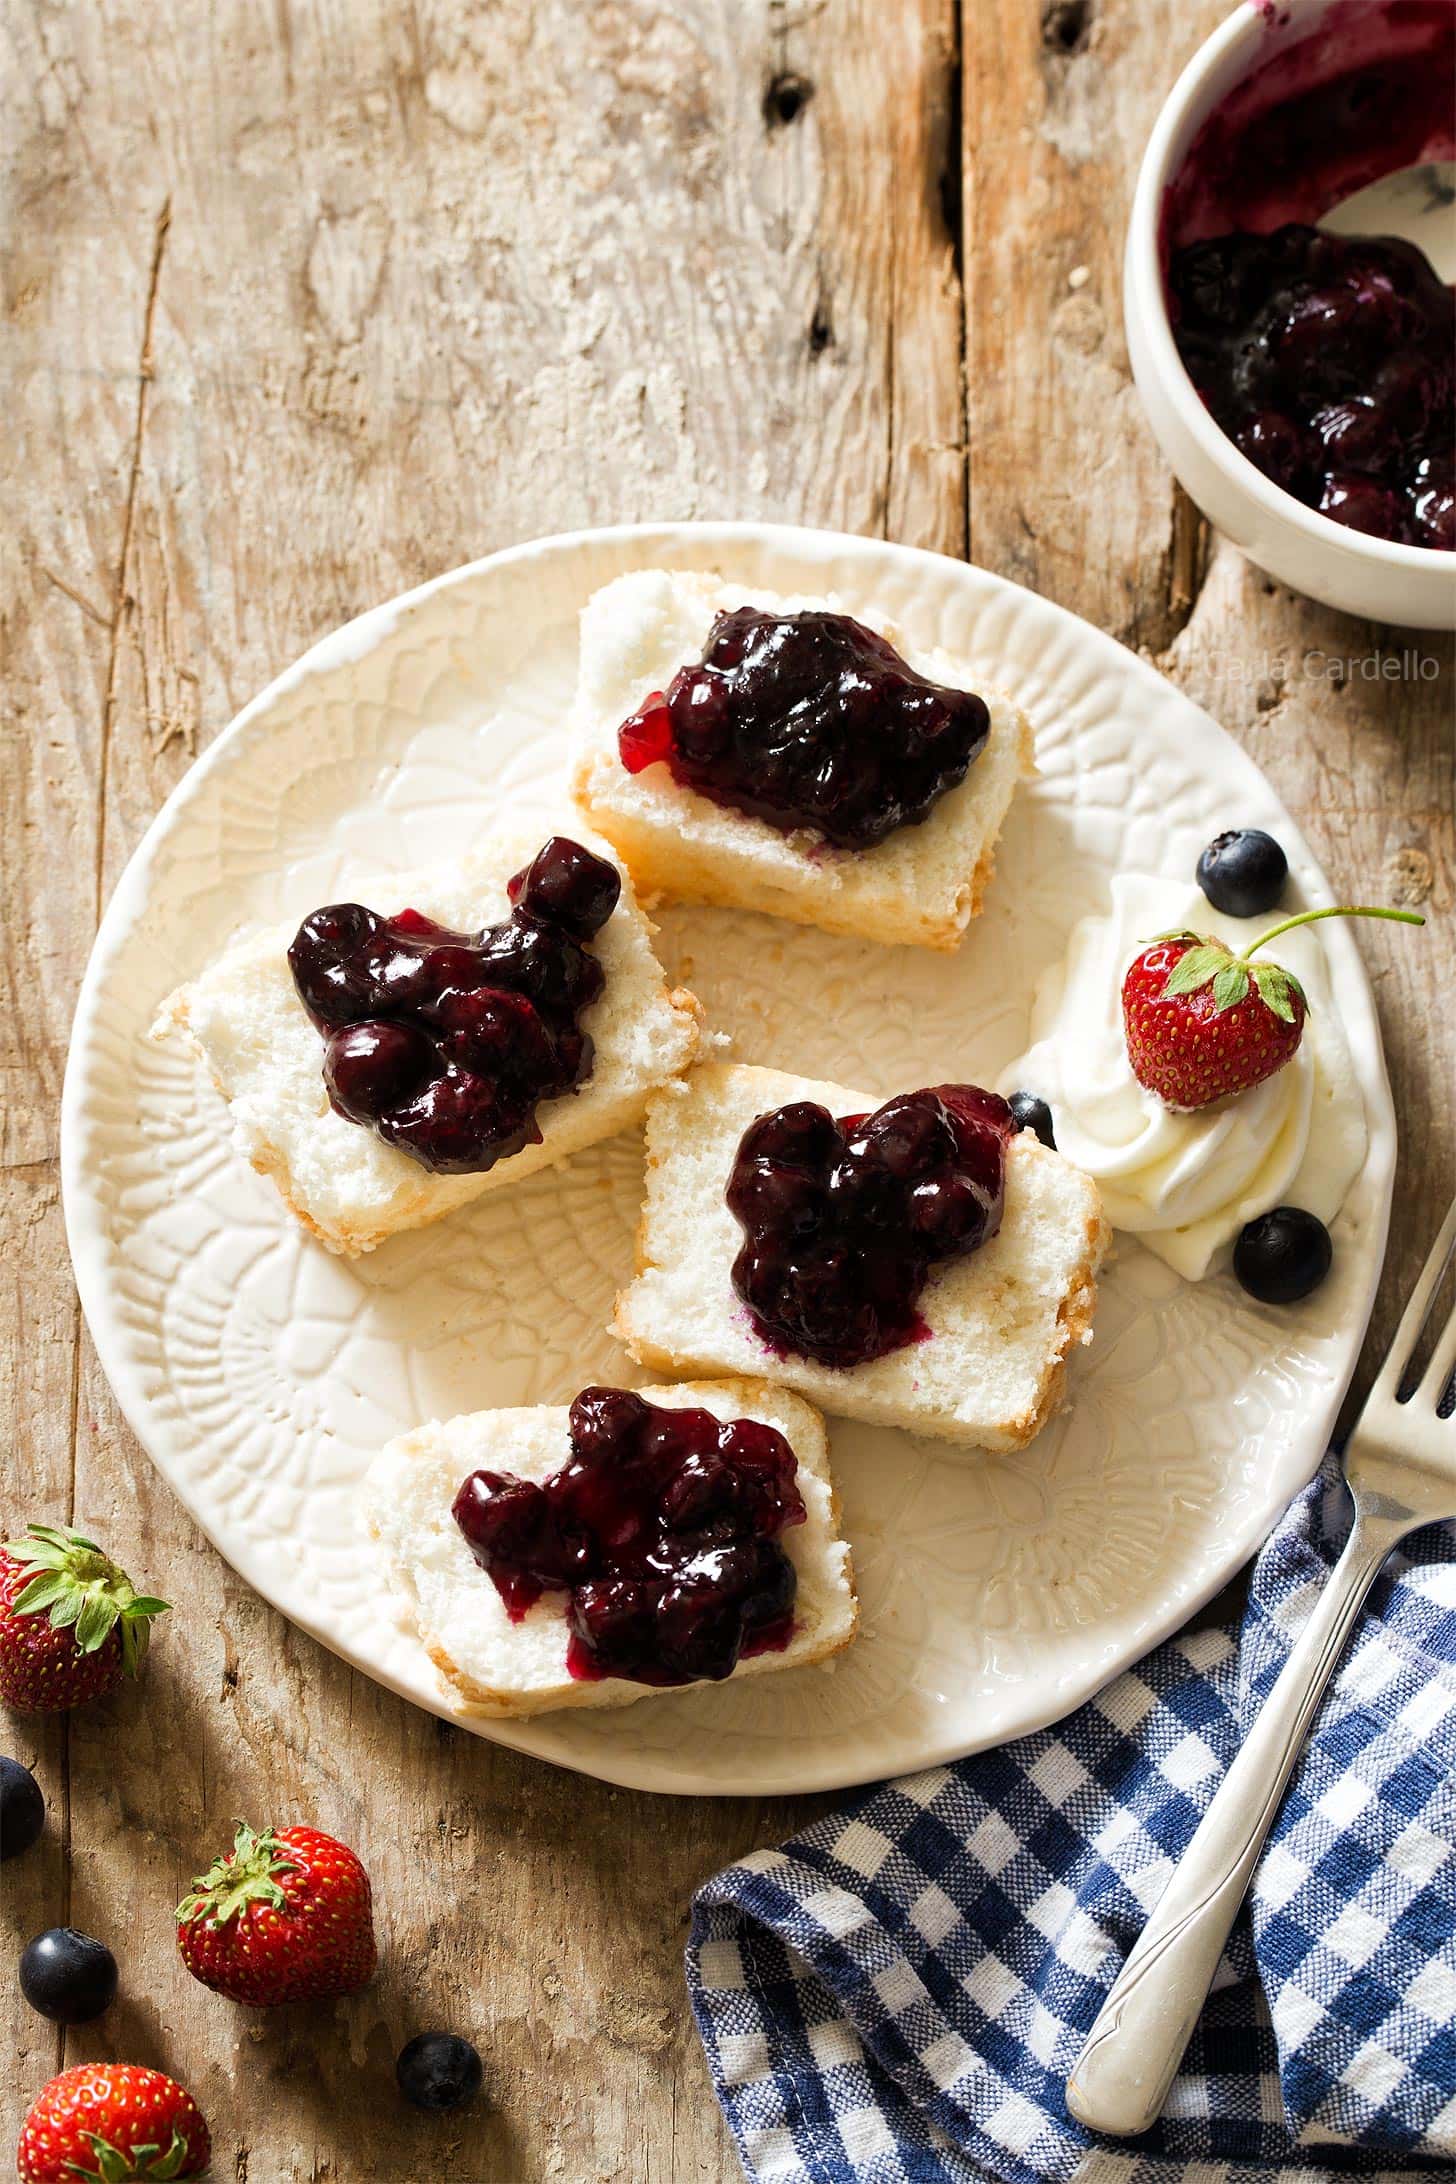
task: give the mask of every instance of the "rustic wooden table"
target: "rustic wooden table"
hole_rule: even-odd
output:
[[[1226,0],[575,0],[333,0],[111,7],[16,2],[8,17],[4,607],[5,1290],[12,1338],[3,1416],[7,1519],[76,1517],[178,1606],[142,1690],[52,1723],[9,1723],[4,1745],[38,1766],[52,1809],[44,1850],[5,1871],[5,1948],[63,1918],[114,1940],[124,1996],[102,2024],[62,2038],[0,1981],[15,2067],[4,2072],[2,2146],[34,2091],[63,2062],[106,2053],[174,2068],[213,2120],[218,2174],[248,2184],[318,2179],[687,2180],[737,2175],[687,2014],[679,1960],[690,1891],[719,1864],[806,1821],[824,1802],[673,1803],[567,1778],[414,1713],[294,1632],[245,1588],[195,1532],[124,1429],[81,1326],[57,1199],[58,1101],[72,1004],[100,908],[161,797],[239,705],[318,634],[423,577],[532,534],[639,517],[774,516],[892,537],[975,559],[1045,592],[1149,654],[1241,738],[1301,818],[1336,884],[1433,912],[1425,936],[1365,927],[1405,1138],[1392,1259],[1377,1318],[1384,1330],[1453,1169],[1452,646],[1336,618],[1279,591],[1211,540],[1161,464],[1130,381],[1120,324],[1118,254],[1137,157],[1161,96]],[[191,1984],[177,1961],[167,1912],[235,1815],[312,1817],[358,1846],[375,1877],[384,1954],[377,1984],[347,2006],[254,2019]],[[432,2023],[471,2031],[485,2052],[491,2109],[441,2123],[402,2110],[390,2078],[397,2045]]]

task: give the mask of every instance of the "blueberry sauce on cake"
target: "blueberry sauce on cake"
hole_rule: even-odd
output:
[[[868,1362],[929,1334],[918,1303],[932,1268],[968,1255],[997,1234],[1003,1213],[1006,1144],[1018,1127],[1005,1099],[970,1085],[944,1085],[896,1096],[873,1113],[837,1119],[816,1102],[794,1102],[755,1119],[741,1139],[725,1195],[745,1239],[732,1268],[733,1285],[767,1346],[841,1369]]]
[[[797,1578],[778,1536],[805,1519],[793,1450],[780,1432],[754,1419],[720,1420],[704,1408],[662,1408],[629,1391],[594,1386],[580,1393],[570,1409],[570,1459],[542,1484],[482,1469],[465,1479],[453,1502],[454,1519],[515,1623],[548,1591],[568,1594],[568,1672],[579,1681],[618,1677],[658,1686],[727,1678],[742,1658],[786,1647],[792,1635]]]
[[[455,932],[409,908],[389,918],[354,902],[325,906],[305,918],[288,952],[297,993],[325,1041],[323,1076],[332,1107],[436,1173],[482,1172],[541,1137],[536,1117],[540,1102],[574,1091],[591,1075],[593,1049],[579,1019],[604,990],[603,967],[586,945],[612,915],[622,885],[616,867],[567,838],[554,836],[508,885],[513,911],[504,922],[473,934]]]
[[[861,851],[883,841],[899,827],[923,823],[943,794],[963,781],[989,736],[989,711],[980,696],[935,684],[908,666],[888,641],[845,615],[820,610],[775,615],[746,605],[717,615],[700,662],[680,667],[665,693],[655,691],[617,733],[621,763],[634,775],[661,761],[680,784],[786,832],[811,829],[837,848]]]
[[[1309,35],[1289,41],[1283,16],[1268,12],[1269,55],[1206,117],[1163,204],[1162,233],[1173,334],[1191,378],[1222,430],[1273,481],[1309,507],[1366,534],[1436,550],[1456,550],[1456,370],[1456,294],[1414,244],[1395,237],[1336,237],[1313,225],[1351,194],[1398,169],[1456,156],[1456,10],[1449,0],[1337,0]]]
[[[1456,295],[1413,244],[1394,238],[1343,238],[1291,223],[1267,235],[1225,234],[1186,246],[1173,255],[1168,276],[1179,350],[1198,391],[1220,426],[1250,460],[1294,497],[1348,527],[1391,540],[1447,551],[1456,550]]]

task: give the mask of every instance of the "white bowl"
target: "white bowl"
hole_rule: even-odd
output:
[[[1306,507],[1267,478],[1223,433],[1197,393],[1177,351],[1168,315],[1159,233],[1165,193],[1178,174],[1205,119],[1234,86],[1312,30],[1329,11],[1330,0],[1286,0],[1277,12],[1245,3],[1210,37],[1189,62],[1161,110],[1140,167],[1125,255],[1124,304],[1127,339],[1134,375],[1158,442],[1179,480],[1210,521],[1270,575],[1309,597],[1359,616],[1420,628],[1456,629],[1456,555],[1368,537]]]

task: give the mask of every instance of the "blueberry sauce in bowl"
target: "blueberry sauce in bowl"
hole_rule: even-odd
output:
[[[932,1268],[969,1255],[997,1234],[1004,1209],[1005,1147],[1018,1128],[1006,1100],[974,1086],[944,1085],[898,1095],[870,1114],[837,1119],[816,1102],[794,1102],[754,1119],[740,1142],[727,1186],[727,1204],[745,1233],[731,1280],[760,1338],[771,1348],[840,1369],[860,1365],[929,1335],[918,1306]]]
[[[1397,236],[1337,236],[1313,225],[1351,193],[1399,169],[1456,153],[1456,8],[1447,0],[1336,0],[1328,9],[1308,11],[1311,31],[1280,43],[1207,114],[1162,204],[1161,239],[1169,322],[1184,369],[1225,436],[1270,480],[1309,510],[1367,537],[1435,551],[1456,551],[1456,294],[1414,244]]]
[[[942,796],[962,781],[989,737],[989,711],[980,696],[936,684],[911,668],[887,640],[845,615],[824,611],[779,615],[746,606],[717,615],[700,661],[680,668],[665,693],[655,691],[618,732],[619,756],[630,773],[662,762],[680,784],[784,831],[813,830],[838,849],[862,850],[880,843],[901,826],[922,824]]]
[[[579,1020],[604,990],[603,966],[586,945],[612,915],[622,885],[615,866],[565,837],[553,837],[508,885],[513,908],[506,921],[472,934],[454,932],[410,908],[388,917],[357,903],[328,904],[305,918],[287,953],[297,993],[324,1040],[323,1077],[332,1108],[436,1173],[482,1172],[541,1137],[536,1111],[542,1102],[575,1091],[591,1074],[594,1049]]]
[[[660,1687],[729,1677],[741,1659],[787,1646],[793,1631],[797,1576],[779,1535],[806,1519],[793,1450],[780,1432],[754,1419],[721,1421],[706,1409],[657,1406],[630,1391],[591,1386],[570,1407],[570,1458],[542,1484],[490,1470],[475,1471],[461,1484],[453,1504],[453,1518],[516,1623],[548,1591],[568,1594],[568,1672],[579,1681],[619,1677]]]
[[[1175,340],[1195,387],[1221,428],[1264,474],[1306,505],[1351,528],[1403,543],[1456,552],[1456,295],[1414,245],[1396,238],[1343,238],[1292,222],[1265,235],[1231,232],[1186,245],[1172,253],[1168,276]]]

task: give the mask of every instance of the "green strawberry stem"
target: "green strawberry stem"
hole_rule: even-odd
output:
[[[279,1911],[287,1909],[287,1901],[276,1876],[299,1870],[298,1861],[283,1848],[273,1830],[255,1831],[245,1823],[238,1824],[233,1850],[219,1857],[206,1875],[198,1876],[177,1910],[178,1921],[185,1924],[201,1918],[213,1925],[221,1925],[257,1903]]]
[[[96,1652],[119,1624],[123,1671],[134,1678],[146,1653],[152,1619],[168,1611],[168,1603],[150,1595],[138,1595],[130,1579],[99,1547],[74,1529],[32,1524],[25,1539],[4,1541],[2,1550],[27,1572],[27,1581],[11,1602],[12,1613],[23,1616],[48,1610],[52,1629],[72,1628],[77,1648],[83,1655]]]
[[[1302,912],[1272,928],[1237,956],[1222,938],[1203,938],[1188,932],[1161,936],[1190,943],[1167,977],[1162,998],[1169,1001],[1211,987],[1214,1016],[1240,1005],[1249,995],[1251,984],[1266,1007],[1287,1026],[1298,1025],[1297,1006],[1307,1011],[1308,1003],[1298,979],[1277,962],[1252,962],[1255,953],[1292,929],[1327,918],[1363,916],[1423,926],[1425,918],[1412,912],[1369,906],[1341,906]]]
[[[1290,930],[1325,919],[1347,917],[1366,917],[1423,926],[1426,919],[1417,913],[1377,906],[1341,906],[1305,911],[1285,920],[1259,938],[1235,960],[1244,964],[1257,952]]]
[[[94,2184],[146,2184],[168,2184],[179,2177],[190,2150],[187,2139],[174,2127],[170,2144],[165,2151],[153,2143],[136,2145],[128,2152],[94,2132],[85,2129],[82,2134],[99,2165],[98,2169],[88,2169],[73,2161],[67,2165],[79,2178],[92,2180]]]

